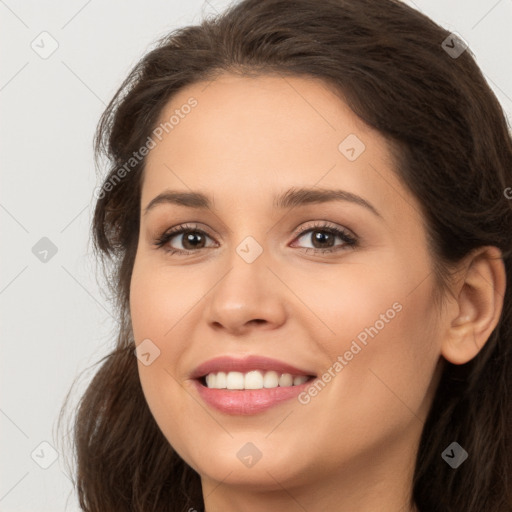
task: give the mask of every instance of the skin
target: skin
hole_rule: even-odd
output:
[[[441,305],[432,299],[436,284],[420,206],[395,173],[395,165],[385,138],[365,125],[323,82],[313,79],[264,75],[253,79],[225,74],[210,83],[196,83],[180,91],[166,106],[160,120],[166,120],[192,96],[199,102],[148,154],[143,181],[140,234],[131,283],[130,307],[136,345],[149,338],[161,353],[148,367],[139,361],[139,373],[146,400],[162,432],[181,457],[200,474],[207,512],[226,511],[349,511],[408,512],[417,446],[445,358],[459,365],[476,356],[499,319],[504,291],[504,268],[496,248],[484,248],[462,262]],[[293,399],[253,416],[228,415],[210,408],[200,399],[188,376],[197,365],[219,355],[262,354],[323,375],[364,329],[374,325],[397,302],[403,307],[307,405]],[[311,204],[278,210],[272,206],[272,196],[293,187],[341,188],[370,202],[380,215],[349,201]],[[297,237],[297,230],[323,222],[357,235],[358,245],[350,248],[336,237],[337,253],[311,253],[313,232]],[[194,249],[178,234],[166,247],[196,251],[187,255],[171,255],[153,244],[160,234],[181,223],[192,223],[205,232],[204,249]],[[165,190],[198,191],[214,196],[213,208],[202,210],[171,204],[159,204],[144,213],[149,201]],[[349,134],[354,134],[367,146],[357,159],[350,162],[337,148]],[[248,235],[254,238],[264,251],[253,263],[247,263],[235,250]],[[236,454],[249,441],[263,454],[253,467],[245,467]]]

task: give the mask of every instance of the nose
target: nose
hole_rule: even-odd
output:
[[[249,333],[254,329],[263,330],[272,330],[281,326],[286,320],[287,316],[286,289],[275,275],[275,268],[272,272],[268,267],[265,252],[249,264],[234,250],[221,277],[208,296],[208,300],[205,312],[207,321],[211,328],[238,336]]]

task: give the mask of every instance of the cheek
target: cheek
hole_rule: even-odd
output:
[[[134,265],[130,287],[130,312],[135,343],[142,353],[142,346],[148,347],[150,364],[145,364],[139,359],[138,366],[141,383],[149,405],[152,410],[161,398],[176,387],[177,383],[173,378],[176,374],[174,362],[178,360],[185,344],[180,344],[178,340],[172,338],[178,330],[179,322],[186,314],[187,302],[184,297],[190,288],[186,288],[179,280],[165,278],[165,269],[158,268],[143,257],[138,255]]]
[[[363,345],[373,339],[390,338],[386,349],[397,348],[403,343],[410,347],[416,330],[424,331],[425,323],[434,315],[431,293],[432,279],[425,279],[429,274],[427,261],[411,261],[402,253],[388,251],[377,258],[370,254],[361,254],[351,259],[347,258],[344,264],[318,267],[314,271],[294,268],[280,269],[280,277],[293,291],[300,302],[291,294],[282,298],[291,304],[291,318],[309,332],[312,339],[321,344],[326,351],[334,356],[349,350],[352,340],[359,339]]]
[[[339,460],[348,459],[355,454],[366,454],[370,459],[395,443],[413,442],[415,432],[419,435],[430,408],[433,390],[432,382],[439,356],[435,321],[429,320],[435,318],[435,310],[428,290],[418,291],[399,301],[401,308],[396,303],[397,294],[392,292],[377,299],[362,295],[357,298],[364,306],[357,316],[349,314],[339,316],[335,328],[338,333],[337,339],[328,345],[329,360],[320,378],[325,377],[329,382],[304,405],[311,416],[317,418],[316,438],[335,440],[330,442],[329,451],[322,463],[335,467]],[[380,319],[379,314],[384,314],[387,321]],[[358,309],[352,302],[352,310]]]
[[[177,365],[187,347],[187,343],[180,343],[179,334],[183,333],[182,323],[191,305],[197,301],[198,290],[194,289],[193,281],[186,283],[177,272],[172,276],[166,276],[166,269],[159,268],[140,257],[136,261],[133,269],[130,290],[130,308],[133,331],[136,345],[149,342],[158,355],[148,366],[138,360],[138,371],[143,393],[154,420],[173,448],[182,456],[186,455],[188,447],[192,442],[182,424],[188,406],[184,397]]]
[[[205,279],[198,279],[191,266],[185,267],[172,267],[149,261],[142,257],[135,261],[130,288],[130,308],[135,340],[153,337],[163,342],[172,336],[174,332],[179,330],[179,325],[186,317],[192,308],[205,294],[208,289]]]
[[[429,281],[409,295],[390,292],[377,299],[362,295],[357,298],[365,307],[355,315],[348,316],[345,323],[347,335],[339,336],[337,344],[329,346],[332,362],[342,355],[343,368],[334,380],[333,399],[359,412],[351,420],[359,428],[371,434],[385,436],[387,430],[390,435],[399,431],[412,421],[425,421],[431,398],[430,388],[439,356],[439,327],[436,322],[437,314],[436,307],[432,300],[431,285]],[[340,414],[335,422],[334,430],[344,426],[344,417]],[[338,322],[338,329],[342,332],[343,324]]]
[[[330,383],[318,394],[333,402],[344,405],[339,414],[324,419],[331,421],[332,435],[339,429],[347,428],[345,410],[359,411],[349,420],[363,431],[370,432],[373,424],[377,430],[381,422],[385,423],[389,420],[389,431],[397,430],[416,416],[425,419],[428,408],[430,388],[440,352],[440,328],[437,321],[438,311],[433,299],[434,282],[428,271],[427,260],[411,263],[391,254],[389,259],[383,258],[371,265],[355,264],[332,277],[331,281],[314,284],[310,277],[308,300],[316,308],[315,313],[331,331],[330,335],[317,337],[328,356],[325,360],[325,371],[336,377],[324,376]]]

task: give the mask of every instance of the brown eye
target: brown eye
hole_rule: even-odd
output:
[[[311,250],[314,252],[333,252],[348,247],[357,245],[357,240],[346,231],[329,225],[324,226],[316,226],[302,231],[297,238],[297,240],[303,239],[310,244],[309,247],[305,247],[306,251]],[[336,243],[337,238],[342,243]]]
[[[168,253],[177,253],[188,254],[197,250],[211,247],[206,245],[208,239],[212,239],[204,231],[193,227],[179,226],[162,234],[155,242],[156,247],[165,249]]]
[[[188,231],[181,234],[182,238],[181,243],[185,250],[191,250],[205,247],[205,235],[197,231]]]
[[[302,235],[301,238],[307,236],[311,242],[314,248],[322,249],[331,247],[335,244],[335,240],[336,236],[333,234],[324,230],[312,230],[306,235]]]

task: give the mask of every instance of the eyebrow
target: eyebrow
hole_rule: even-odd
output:
[[[314,187],[316,188],[293,188],[288,190],[282,194],[274,197],[273,206],[277,209],[282,209],[293,208],[313,204],[324,203],[334,201],[349,202],[364,207],[370,211],[375,215],[382,218],[381,214],[377,210],[371,203],[359,196],[344,190],[329,189]],[[144,215],[159,204],[173,204],[203,210],[212,208],[213,204],[212,198],[200,192],[183,192],[166,190],[151,200],[144,210]]]

